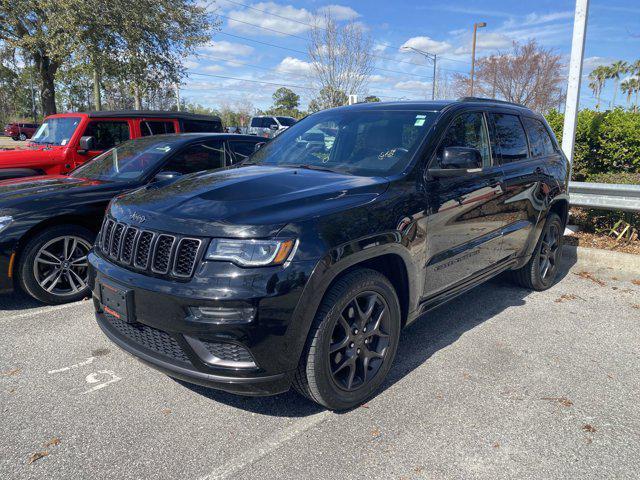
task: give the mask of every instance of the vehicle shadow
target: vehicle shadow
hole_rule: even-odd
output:
[[[0,294],[0,311],[9,311],[31,309],[46,306],[46,305],[36,300],[19,290],[14,292],[5,294]]]
[[[532,292],[513,285],[506,276],[502,275],[474,289],[446,304],[425,314],[404,330],[400,339],[397,356],[388,377],[377,394],[389,388],[426,362],[433,354],[457,341],[463,334],[490,319],[509,307],[524,305],[527,296]],[[197,393],[217,402],[255,413],[281,417],[302,417],[321,412],[323,408],[301,397],[292,390],[284,394],[270,397],[243,397],[179,381],[182,385]],[[574,255],[565,255],[560,265],[558,281],[562,281],[576,261]]]

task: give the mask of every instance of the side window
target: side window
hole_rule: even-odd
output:
[[[229,144],[230,149],[233,153],[234,159],[235,159],[234,163],[238,163],[245,160],[249,156],[254,153],[256,143],[252,142],[240,141],[230,141]]]
[[[83,136],[93,136],[95,140],[95,146],[96,150],[107,150],[129,139],[130,135],[128,122],[124,121],[93,121],[88,124]]]
[[[459,115],[448,128],[436,154],[436,162],[438,167],[442,168],[441,164],[443,149],[449,147],[457,147],[472,148],[479,151],[485,167],[491,165],[490,154],[489,141],[487,137],[487,129],[485,128],[484,115],[479,112],[475,112]]]
[[[256,117],[253,117],[251,121],[251,125],[249,126],[256,128],[260,126],[260,119]]]
[[[173,157],[163,168],[163,170],[177,172],[184,175],[185,174],[224,167],[225,166],[223,141],[210,141],[205,143],[190,146]]]
[[[182,123],[182,132],[185,133],[193,132],[202,133],[217,133],[222,132],[222,127],[221,123],[215,121],[197,120],[184,120]]]
[[[175,129],[174,122],[170,121],[141,121],[140,124],[141,136],[145,136],[175,133]]]
[[[544,125],[540,120],[524,117],[523,122],[526,128],[530,143],[531,153],[533,158],[548,156],[554,154],[555,152],[554,146],[548,131]]]
[[[528,157],[528,147],[525,132],[518,116],[509,114],[492,114],[496,132],[497,142],[503,164],[525,159]]]

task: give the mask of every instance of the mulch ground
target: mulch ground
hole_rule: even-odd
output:
[[[634,254],[640,255],[640,241],[633,241],[629,242],[623,241],[618,241],[614,238],[609,236],[583,232],[579,232],[569,236],[565,236],[564,239],[565,244],[590,248],[596,248]]]

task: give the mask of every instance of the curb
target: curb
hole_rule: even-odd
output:
[[[563,263],[569,263],[572,268],[584,268],[597,269],[608,273],[615,276],[631,276],[637,279],[640,275],[640,255],[612,251],[608,250],[574,246],[570,245],[563,245]]]

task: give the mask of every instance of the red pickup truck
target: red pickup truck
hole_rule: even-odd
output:
[[[177,112],[137,111],[101,111],[88,113],[73,113],[57,114],[46,117],[26,147],[7,151],[0,151],[0,179],[46,174],[65,174],[86,161],[124,141],[144,136],[171,133],[202,132],[223,132],[220,117]]]

